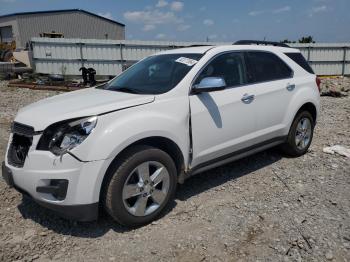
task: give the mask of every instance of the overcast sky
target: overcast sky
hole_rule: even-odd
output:
[[[180,1],[160,0],[54,0],[0,0],[0,14],[31,11],[78,8],[93,12],[126,24],[126,39],[151,40],[206,41],[207,37],[211,41],[233,41],[241,39],[254,39],[281,40],[285,39],[296,40],[302,36],[312,35],[317,42],[350,42],[350,0],[208,0],[186,0]]]

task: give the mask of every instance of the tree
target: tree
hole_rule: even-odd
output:
[[[287,44],[290,43],[297,43],[295,41],[291,41],[287,39],[286,39],[279,42]]]
[[[315,42],[312,36],[304,36],[298,40],[298,43],[315,43]],[[279,42],[282,43],[286,43],[284,44],[293,43],[297,43],[297,42],[292,40],[286,39],[283,40]]]
[[[297,41],[300,43],[315,43],[315,41],[314,41],[312,36],[305,36],[307,37],[303,37]]]

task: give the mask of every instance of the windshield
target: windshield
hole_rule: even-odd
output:
[[[103,86],[102,89],[139,94],[161,94],[169,91],[175,87],[186,75],[202,56],[202,54],[166,54],[164,55],[158,55],[149,57],[143,60],[131,67],[109,83]]]

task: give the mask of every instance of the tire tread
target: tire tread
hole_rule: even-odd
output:
[[[160,153],[171,160],[173,166],[171,167],[176,175],[176,168],[174,162],[170,156],[165,152],[157,148],[145,145],[138,145],[131,148],[126,151],[113,162],[111,168],[107,171],[108,179],[104,187],[104,202],[104,207],[108,214],[117,222],[122,225],[131,227],[135,227],[147,224],[142,222],[138,223],[134,223],[128,222],[120,218],[121,214],[116,214],[116,213],[113,207],[113,197],[115,197],[113,193],[113,188],[118,185],[123,184],[123,175],[121,172],[127,168],[133,160],[135,156],[146,153],[150,154],[154,152]],[[173,192],[170,193],[169,201],[165,205],[160,212],[161,214],[166,207],[173,198],[176,188],[176,183],[175,183]],[[154,219],[159,215],[158,214]]]
[[[306,153],[308,149],[312,142],[313,137],[314,125],[314,121],[312,116],[310,112],[306,111],[300,111],[295,117],[293,121],[288,134],[287,141],[283,144],[281,146],[281,150],[287,155],[293,157],[297,157],[302,155]],[[301,117],[307,117],[310,119],[312,128],[310,144],[303,150],[300,150],[296,147],[295,142],[295,135],[294,133],[297,125]]]

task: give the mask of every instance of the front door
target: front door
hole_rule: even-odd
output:
[[[233,152],[246,147],[251,146],[254,141],[254,137],[253,133],[256,127],[256,110],[254,100],[255,87],[247,84],[246,72],[243,52],[228,52],[217,56],[205,66],[193,84],[198,84],[204,77],[223,77],[226,83],[226,87],[224,90],[190,95],[193,152],[191,167],[216,159],[223,158],[227,155]]]

